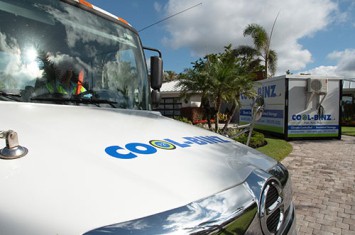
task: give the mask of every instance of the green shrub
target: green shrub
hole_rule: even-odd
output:
[[[249,146],[253,148],[257,148],[265,145],[266,143],[265,139],[264,134],[263,134],[259,132],[253,131],[252,134],[250,141]],[[244,133],[240,135],[232,139],[239,142],[245,144],[247,143],[248,135],[248,133]]]
[[[192,123],[188,118],[179,116],[174,116],[175,121],[176,120],[190,124],[192,124]]]

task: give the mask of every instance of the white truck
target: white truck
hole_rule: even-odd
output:
[[[264,98],[264,111],[261,118],[255,123],[255,128],[268,132],[282,136],[286,139],[299,138],[317,139],[324,138],[341,138],[341,134],[340,117],[341,113],[340,104],[341,100],[342,78],[333,76],[301,75],[284,75],[259,81],[254,84],[258,94]],[[241,99],[242,107],[240,111],[240,119],[241,123],[248,123],[251,119],[251,106],[252,100],[242,96]]]
[[[160,55],[151,58],[151,75],[149,79],[143,49],[152,49],[143,47],[136,30],[125,21],[82,0],[0,0],[0,205],[0,235],[10,235],[131,234],[293,234],[295,230],[295,214],[289,173],[282,164],[252,149],[220,135],[167,118],[151,110],[152,103],[158,103],[162,77],[162,61]]]

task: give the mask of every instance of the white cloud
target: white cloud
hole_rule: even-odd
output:
[[[287,70],[297,70],[304,69],[307,63],[312,61],[311,53],[300,45],[299,40],[302,38],[312,36],[318,31],[322,30],[335,19],[335,15],[339,13],[338,9],[336,4],[330,0],[300,0],[296,1],[292,0],[270,0],[266,1],[260,0],[221,0],[217,1],[213,0],[170,0],[164,8],[167,16],[171,15],[188,8],[201,2],[202,4],[171,19],[166,24],[166,30],[171,34],[164,39],[164,43],[175,49],[185,47],[189,48],[194,56],[203,56],[207,53],[211,53],[223,51],[225,45],[231,43],[235,46],[248,44],[252,43],[250,39],[243,36],[243,31],[248,24],[255,23],[262,25],[267,31],[271,30],[275,17],[279,14],[272,37],[271,47],[277,52],[279,57],[278,68],[278,73],[283,73]]]
[[[336,74],[346,77],[355,77],[355,49],[347,49],[343,51],[335,51],[329,54],[328,58],[338,61],[337,62]]]
[[[321,66],[314,68],[310,70],[302,72],[302,73],[316,75],[333,76],[337,76],[338,74],[336,72],[337,67],[335,66]]]
[[[154,2],[154,7],[155,11],[160,12],[161,12],[162,8],[162,5],[160,3],[156,2]]]
[[[309,70],[301,72],[304,73],[309,73],[313,75],[321,75],[336,76],[340,76],[346,78],[354,78],[355,76],[355,49],[347,49],[343,51],[334,51],[331,53],[327,55],[328,59],[335,61],[336,66],[319,66]]]

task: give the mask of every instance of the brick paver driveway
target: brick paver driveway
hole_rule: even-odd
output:
[[[283,162],[288,168],[291,174],[293,185],[294,200],[296,209],[297,229],[299,235],[306,234],[355,234],[355,137],[346,136],[342,136],[342,140],[311,140],[293,141],[289,142],[293,145],[293,151]]]

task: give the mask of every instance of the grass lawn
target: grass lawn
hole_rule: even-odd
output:
[[[278,161],[280,161],[290,154],[291,153],[293,149],[291,144],[290,144],[286,141],[282,139],[272,138],[265,138],[266,142],[267,140],[267,145],[263,146],[264,147],[257,148],[257,150],[273,158]]]
[[[355,127],[342,126],[341,129],[342,127],[342,134],[344,135],[355,136]]]
[[[286,141],[282,139],[272,138],[267,138],[265,137],[266,142],[267,140],[267,145],[263,146],[264,147],[257,148],[257,150],[275,159],[276,160],[280,161],[289,155],[292,151],[292,145],[290,144]],[[355,127],[342,126],[342,135],[344,135],[355,136]]]

